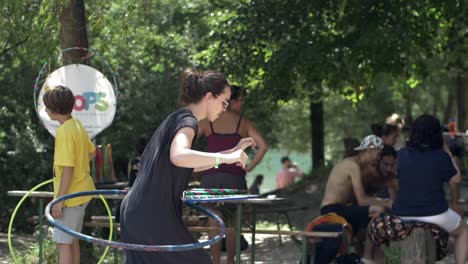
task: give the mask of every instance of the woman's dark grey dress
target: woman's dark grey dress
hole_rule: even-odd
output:
[[[142,156],[139,173],[134,185],[122,202],[120,214],[122,242],[152,245],[173,245],[193,243],[197,242],[185,225],[182,218],[182,203],[181,198],[183,191],[187,188],[193,169],[177,167],[170,160],[170,148],[173,138],[178,130],[185,127],[190,127],[194,129],[196,136],[198,127],[198,122],[189,109],[179,109],[168,116],[153,135]],[[152,252],[125,250],[125,264],[142,264],[149,263],[166,264],[171,263],[175,264],[188,263],[201,264],[212,263],[211,257],[202,249],[188,251],[168,252]]]

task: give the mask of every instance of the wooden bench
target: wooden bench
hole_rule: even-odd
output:
[[[342,234],[338,232],[312,232],[302,231],[280,230],[256,229],[256,233],[260,234],[279,235],[283,235],[299,237],[308,237],[315,238],[314,242],[315,241],[320,241],[320,238],[332,237],[336,237]],[[193,232],[203,232],[205,233],[211,231],[218,231],[221,229],[217,227],[197,226],[187,226],[188,229]],[[85,222],[84,225],[91,227],[98,227],[103,228],[101,227],[109,228],[111,224],[103,219],[98,220]],[[120,231],[120,223],[113,222],[113,227]],[[252,231],[249,229],[242,229],[240,233],[249,233]],[[234,228],[225,228],[225,231],[230,231],[234,232]]]
[[[282,230],[277,230],[257,229],[254,231],[258,234],[279,235],[285,235],[297,238],[301,238],[302,242],[302,259],[304,264],[306,257],[309,254],[313,255],[314,247],[311,247],[311,244],[315,243],[320,242],[322,238],[335,237],[342,236],[341,232],[308,232],[304,231]],[[107,217],[95,217],[95,219],[84,223],[85,226],[99,228],[109,228],[110,224]],[[218,227],[196,226],[188,226],[188,230],[192,232],[205,233],[212,231],[218,231],[221,229]],[[120,230],[120,223],[113,223],[114,228],[118,233]],[[241,229],[241,233],[250,233],[253,231],[250,229]],[[235,228],[225,228],[225,232],[235,232]],[[254,264],[254,258],[250,261]]]

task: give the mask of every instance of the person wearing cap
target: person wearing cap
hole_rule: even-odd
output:
[[[335,165],[330,174],[327,182],[324,197],[321,204],[321,214],[324,215],[328,213],[335,213],[346,219],[351,225],[356,234],[358,229],[366,228],[371,217],[378,214],[391,207],[391,202],[388,200],[382,200],[367,195],[363,185],[363,171],[376,171],[377,164],[383,144],[383,140],[374,135],[369,135],[363,139],[359,147],[355,148],[359,153],[354,156],[346,158]]]
[[[342,217],[351,225],[354,234],[361,230],[365,230],[371,218],[387,210],[391,207],[391,200],[383,200],[368,195],[365,191],[363,178],[374,177],[378,171],[377,166],[381,152],[384,146],[383,140],[375,135],[369,135],[364,138],[359,146],[354,149],[359,152],[351,157],[346,158],[336,164],[330,174],[326,185],[324,197],[322,201],[320,211],[323,216],[329,213],[334,213]],[[366,242],[364,256],[361,260],[365,263],[373,263],[367,258],[373,250],[371,243]]]
[[[279,172],[276,177],[277,188],[279,189],[281,188],[285,188],[295,183],[295,179],[298,177],[302,177],[303,173],[295,162],[291,162],[291,161],[288,156],[285,156],[281,158],[282,169]]]

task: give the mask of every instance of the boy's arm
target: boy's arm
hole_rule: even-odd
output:
[[[96,154],[96,150],[95,146],[91,141],[90,139],[88,142],[88,146],[89,160],[93,160],[95,158]]]
[[[68,189],[72,179],[73,173],[74,168],[65,166],[63,170],[62,176],[59,188],[57,195],[57,197],[60,197],[68,193]],[[55,204],[53,208],[52,209],[52,216],[55,218],[62,218],[63,201],[59,202],[59,203]]]

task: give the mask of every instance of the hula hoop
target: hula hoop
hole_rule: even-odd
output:
[[[188,244],[174,245],[152,245],[134,244],[112,241],[108,241],[98,238],[82,234],[66,227],[57,222],[51,215],[50,212],[51,208],[58,202],[77,197],[93,195],[124,195],[128,192],[124,190],[97,190],[91,191],[79,192],[62,196],[50,202],[46,207],[45,214],[50,224],[66,233],[70,235],[88,242],[108,246],[114,248],[118,248],[131,250],[150,251],[184,251],[202,248],[211,245],[220,241],[224,235],[225,231],[225,226],[221,218],[207,209],[197,205],[190,201],[186,201],[187,205],[213,218],[220,226],[220,231],[215,237],[209,240],[202,242]]]
[[[228,201],[249,199],[253,198],[257,198],[260,196],[256,195],[248,194],[248,190],[228,189],[222,189],[212,188],[208,189],[200,188],[194,188],[183,192],[182,199],[183,201],[192,202],[199,202],[203,203],[208,202],[219,202]]]
[[[16,263],[20,263],[15,254],[14,253],[11,238],[11,233],[14,220],[17,212],[26,199],[30,196],[31,193],[45,185],[46,185],[53,182],[53,179],[51,179],[43,182],[35,186],[24,195],[15,208],[9,222],[7,238],[8,242],[10,253],[15,264]],[[112,240],[112,232],[113,234],[112,225],[112,214],[108,204],[102,195],[100,197],[103,202],[105,206],[110,220],[111,220],[110,225],[111,227],[109,235],[109,240]],[[106,247],[106,248],[98,263],[101,263],[104,259],[107,254],[109,247]]]
[[[201,188],[193,188],[195,189],[190,189],[186,191],[184,191],[185,196],[192,195],[231,195],[244,194],[248,194],[248,190],[230,189],[223,189],[213,188],[209,189]]]
[[[244,200],[248,199],[257,198],[260,196],[256,195],[186,195],[184,196],[183,196],[182,200],[186,202],[198,203],[217,202],[233,201],[238,200]]]

